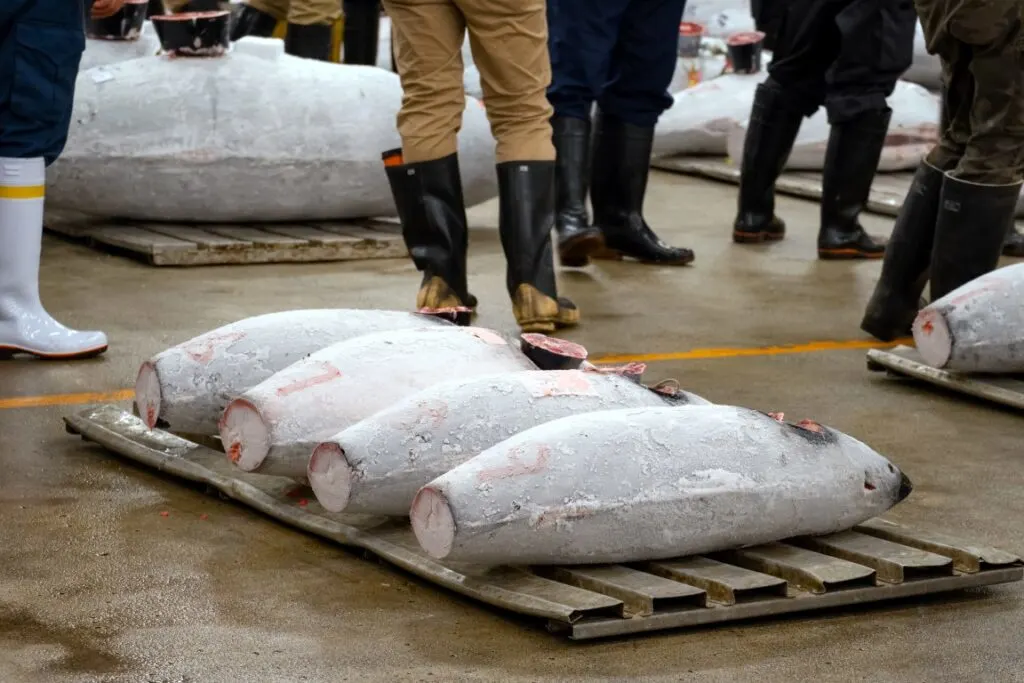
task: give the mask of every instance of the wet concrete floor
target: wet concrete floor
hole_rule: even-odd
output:
[[[534,626],[502,615],[131,464],[64,433],[59,417],[83,405],[0,409],[0,679],[3,683],[85,681],[687,681],[1024,681],[1024,583],[940,598],[707,629],[583,644],[566,643]],[[879,269],[879,263],[820,263],[814,255],[817,204],[782,198],[778,207],[791,226],[788,240],[766,248],[735,246],[728,237],[736,190],[731,186],[655,173],[647,200],[649,218],[667,240],[695,248],[697,263],[683,270],[609,263],[561,276],[561,287],[581,305],[585,325],[569,335],[596,355],[675,354],[696,348],[753,347],[865,338],[856,325]],[[714,400],[812,418],[850,432],[892,457],[914,480],[917,490],[889,516],[894,520],[959,534],[1024,554],[1024,419],[1008,411],[894,382],[865,371],[864,350],[845,350],[651,362],[649,378],[677,377],[685,387]],[[139,362],[161,349],[229,321],[272,310],[333,306],[407,308],[418,280],[407,262],[158,269],[47,238],[42,288],[45,302],[70,326],[103,325],[113,345],[104,359],[77,363],[7,362],[0,364],[0,398],[115,390],[131,387]],[[471,282],[482,303],[480,325],[514,330],[503,289],[503,263],[496,232],[496,205],[492,203],[473,209]],[[868,216],[864,221],[873,232],[888,232],[891,220]]]

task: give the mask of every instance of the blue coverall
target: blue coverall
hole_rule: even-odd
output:
[[[47,165],[51,164],[64,150],[70,124],[76,78],[85,46],[84,15],[92,1],[72,0],[0,0],[0,158],[44,158]]]
[[[588,120],[593,103],[597,102],[602,112],[632,125],[650,129],[673,101],[667,90],[675,71],[677,60],[678,31],[687,0],[548,0],[549,45],[552,67],[552,83],[547,94],[557,116]]]

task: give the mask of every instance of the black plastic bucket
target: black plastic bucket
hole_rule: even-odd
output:
[[[151,18],[164,51],[175,56],[206,57],[223,55],[228,49],[230,44],[230,13],[226,11],[211,11],[155,16]]]
[[[728,58],[733,72],[739,74],[750,74],[759,72],[761,68],[761,57],[765,33],[758,31],[753,31],[734,34],[727,39]]]

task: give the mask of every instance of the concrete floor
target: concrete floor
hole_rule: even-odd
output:
[[[1024,681],[1024,585],[1019,583],[940,599],[629,639],[575,645],[263,518],[127,463],[65,434],[59,418],[79,406],[0,409],[0,682],[42,681],[634,681]],[[612,263],[562,276],[562,290],[579,302],[585,325],[568,336],[587,345],[592,355],[678,353],[692,348],[749,347],[862,338],[857,323],[879,268],[879,263],[820,263],[813,257],[817,204],[784,198],[778,204],[792,231],[785,242],[766,248],[738,247],[728,240],[735,188],[656,172],[648,194],[648,217],[667,239],[696,249],[696,264],[683,270]],[[713,400],[786,413],[788,419],[810,417],[852,433],[893,458],[916,482],[913,495],[890,514],[894,520],[957,533],[1024,554],[1024,469],[1020,461],[1024,422],[1018,414],[905,385],[865,372],[864,350],[651,362],[648,378],[678,377],[685,387]],[[51,311],[71,326],[102,325],[111,337],[112,351],[99,361],[61,364],[16,361],[0,364],[0,398],[113,390],[131,386],[139,362],[159,350],[223,323],[270,310],[330,306],[406,308],[418,281],[408,262],[206,268],[183,271],[156,269],[47,238],[42,289]],[[514,330],[504,291],[494,203],[473,209],[471,281],[482,302],[480,325]],[[892,221],[868,216],[868,229],[886,233]]]

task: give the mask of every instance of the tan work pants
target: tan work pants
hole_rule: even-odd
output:
[[[280,20],[299,25],[331,24],[341,16],[341,0],[245,0],[247,4]]]
[[[394,52],[404,92],[397,123],[402,142],[403,159],[405,164],[438,159],[455,153],[465,102],[461,48],[467,28],[475,64],[480,72],[485,108],[496,143],[497,162],[538,160],[547,162],[555,158],[550,121],[553,112],[545,93],[551,80],[545,0],[382,0],[386,13],[391,18]]]

